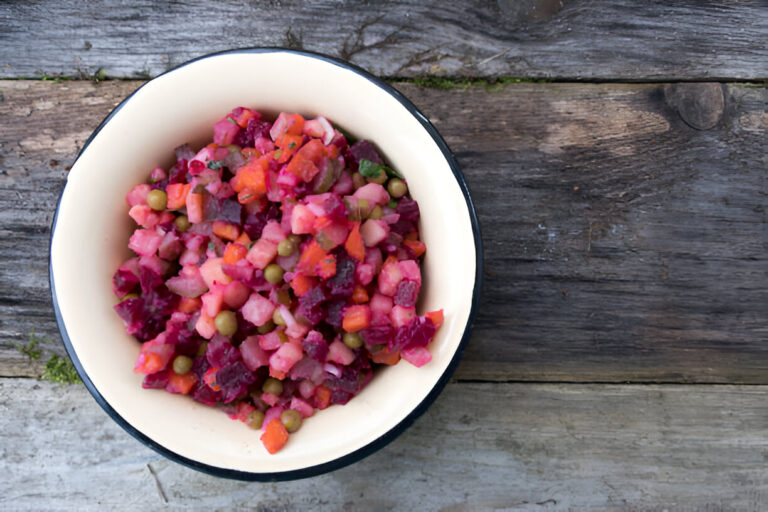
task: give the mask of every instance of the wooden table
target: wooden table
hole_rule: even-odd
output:
[[[585,0],[338,2],[143,2],[45,0],[0,3],[0,448],[0,509],[221,509],[247,507],[262,510],[766,510],[768,506],[768,106],[768,11],[763,1],[593,2]],[[216,50],[245,46],[288,46],[343,57],[390,81],[430,117],[458,157],[478,209],[485,247],[485,286],[473,335],[455,377],[429,411],[391,445],[349,468],[307,480],[267,485],[220,480],[172,463],[141,445],[112,422],[80,384],[62,385],[39,379],[51,354],[64,354],[53,316],[47,277],[48,228],[69,167],[86,138],[115,104],[147,79],[190,58]],[[19,351],[33,334],[42,342],[43,356],[34,361]]]

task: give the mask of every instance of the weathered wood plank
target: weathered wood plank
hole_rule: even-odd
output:
[[[276,484],[243,483],[212,478],[163,459],[127,435],[102,412],[81,385],[65,387],[23,379],[0,379],[0,470],[0,507],[7,510],[42,510],[62,504],[71,509],[232,509],[244,507],[259,510],[426,510],[461,511],[498,510],[583,510],[756,511],[768,508],[768,482],[764,473],[768,452],[766,387],[714,386],[653,386],[501,384],[452,384],[417,423],[386,448],[356,464],[336,472],[306,480]]]
[[[461,379],[584,381],[768,382],[768,348],[765,344],[768,264],[768,180],[765,172],[768,89],[734,85],[641,85],[513,84],[505,87],[438,90],[398,84],[433,120],[459,157],[477,205],[486,246],[486,283],[474,335],[456,376]],[[132,82],[46,82],[1,81],[0,187],[0,305],[0,375],[28,375],[3,362],[14,352],[10,344],[26,342],[32,332],[58,346],[48,295],[45,258],[51,214],[68,165],[79,146],[113,105],[139,84]],[[691,127],[697,123],[713,127],[705,131]]]
[[[160,7],[150,1],[126,2],[107,0],[88,2],[49,0],[41,2],[7,1],[0,4],[0,77],[27,77],[47,75],[81,76],[94,74],[102,68],[110,77],[150,77],[189,59],[212,51],[251,46],[283,46],[309,49],[348,59],[380,76],[456,75],[481,77],[506,76],[588,80],[764,79],[768,77],[768,48],[763,44],[768,27],[768,11],[761,0],[729,2],[668,1],[634,2],[627,0],[594,3],[587,0],[510,0],[364,2],[326,0],[265,2],[220,1],[214,4],[192,0],[165,3]]]

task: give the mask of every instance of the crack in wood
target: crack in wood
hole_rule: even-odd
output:
[[[152,466],[151,463],[147,463],[146,466],[153,477],[157,487],[160,497],[165,504],[169,503],[168,499],[165,493],[159,478],[156,472]]]

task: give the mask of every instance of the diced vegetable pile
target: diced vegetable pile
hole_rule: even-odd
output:
[[[253,109],[238,107],[213,126],[213,142],[196,152],[186,145],[176,149],[177,162],[169,169],[154,168],[149,183],[136,185],[126,196],[130,216],[138,226],[127,245],[137,255],[124,262],[113,276],[113,290],[121,300],[114,308],[125,323],[126,331],[143,343],[134,370],[145,375],[143,387],[190,395],[195,401],[221,407],[232,417],[264,431],[260,439],[271,454],[280,450],[306,417],[333,404],[345,404],[369,382],[377,365],[394,365],[402,358],[418,367],[432,360],[427,346],[444,320],[442,310],[417,316],[415,308],[422,282],[419,261],[426,249],[418,234],[419,207],[410,197],[404,177],[387,167],[371,142],[362,140],[352,144],[324,118],[306,119],[297,114],[282,113],[271,123]]]

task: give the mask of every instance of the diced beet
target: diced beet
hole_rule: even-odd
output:
[[[327,301],[327,296],[324,290],[323,286],[319,285],[311,289],[307,292],[302,295],[298,300],[300,305],[304,306],[307,308],[314,308],[320,306],[326,299]],[[337,264],[337,270],[338,268],[338,262]]]
[[[355,277],[356,261],[348,256],[345,251],[336,251],[337,258],[336,265],[336,273],[328,282],[330,289],[330,293],[331,297],[338,298],[347,297],[351,295],[354,290],[355,284]]]
[[[315,326],[325,318],[326,314],[325,310],[321,307],[309,308],[300,304],[294,314],[295,318],[301,322],[310,326]]]
[[[142,384],[142,388],[147,389],[164,389],[168,383],[170,375],[172,371],[171,369],[167,369],[162,371],[151,374],[147,374],[144,378]]]
[[[118,271],[114,274],[112,283],[113,291],[117,297],[122,297],[133,290],[139,283],[138,277],[131,271],[124,269],[118,269]]]
[[[227,337],[218,334],[213,336],[207,347],[206,358],[211,366],[221,368],[241,359],[240,351],[232,345]]]
[[[220,215],[217,220],[222,220],[240,225],[241,221],[242,206],[234,199],[227,198],[219,200],[219,209]]]
[[[342,311],[346,304],[347,303],[343,300],[330,303],[327,308],[327,312],[325,320],[326,323],[335,329],[341,329],[342,325]]]
[[[324,372],[322,364],[311,357],[304,357],[293,366],[290,371],[290,378],[295,380],[306,379],[316,383],[322,381]]]
[[[388,345],[393,338],[394,334],[394,328],[390,325],[372,325],[360,331],[361,336],[365,342],[366,346],[370,347],[376,345]]]
[[[390,351],[400,351],[405,348],[414,347],[423,347],[427,346],[434,336],[436,331],[434,323],[430,320],[424,317],[416,317],[408,324],[397,329],[395,335],[390,342],[388,346]]]
[[[418,222],[420,214],[418,203],[406,196],[403,196],[398,202],[396,209],[395,208],[396,213],[400,215],[400,219],[398,222],[402,221],[414,223]]]
[[[307,335],[302,342],[303,349],[309,357],[320,363],[325,363],[329,347],[322,334],[312,329]]]
[[[357,168],[361,159],[365,159],[381,165],[384,163],[374,145],[369,140],[361,140],[349,146],[349,153],[354,157],[354,161],[349,163],[353,165],[354,170],[357,170]]]
[[[394,299],[394,303],[401,306],[410,307],[414,306],[418,295],[419,287],[416,282],[412,281],[403,280],[398,285]]]
[[[239,360],[220,368],[216,374],[216,383],[220,386],[220,390],[223,395],[223,403],[229,403],[247,392],[249,386],[254,383],[256,379],[252,372],[247,368],[243,361]]]

